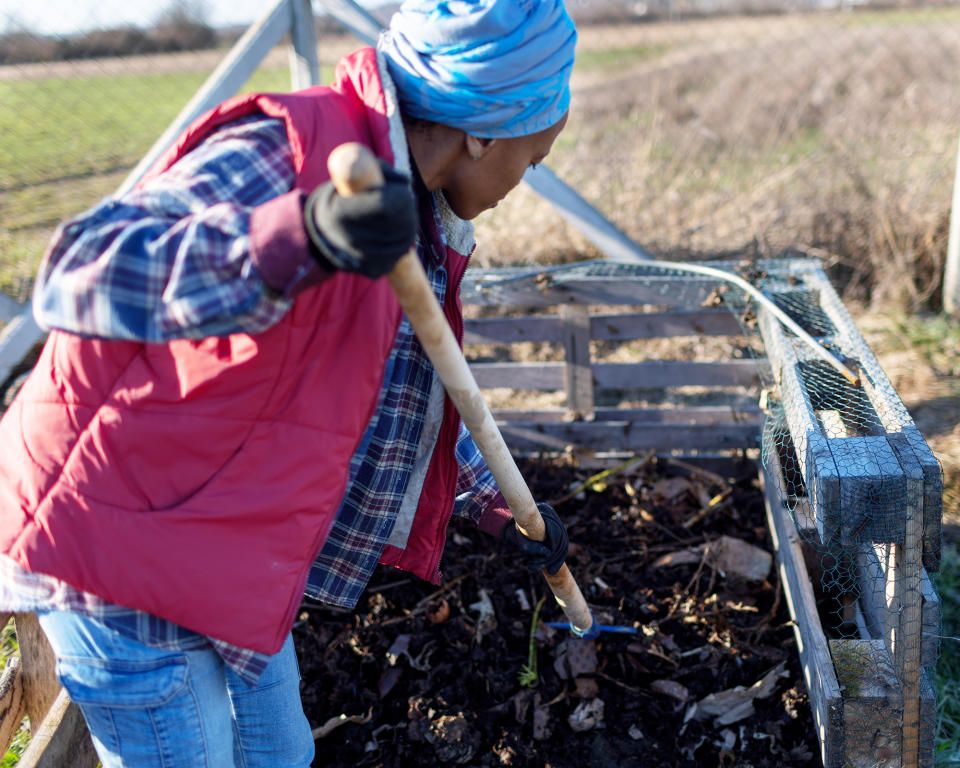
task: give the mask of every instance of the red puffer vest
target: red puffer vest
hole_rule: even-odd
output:
[[[374,410],[401,313],[387,283],[341,273],[299,295],[285,319],[264,333],[155,344],[84,339],[61,332],[51,332],[37,367],[0,424],[0,549],[26,569],[49,574],[115,603],[148,611],[198,632],[268,654],[278,651],[292,624],[311,563],[327,535],[344,493],[349,461]],[[162,171],[219,125],[255,111],[284,118],[295,156],[298,188],[310,189],[327,179],[326,158],[334,146],[349,140],[362,142],[391,162],[398,116],[390,116],[374,50],[364,49],[340,62],[336,84],[287,95],[244,96],[228,101],[196,121],[151,173]],[[443,424],[406,549],[387,548],[383,561],[435,580],[456,487],[458,417],[447,398]],[[447,249],[450,286],[459,285],[467,257]],[[458,337],[463,335],[458,296],[450,295],[444,309]]]

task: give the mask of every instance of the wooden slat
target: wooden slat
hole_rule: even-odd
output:
[[[860,606],[871,638],[882,638],[888,610],[885,597],[887,580],[885,551],[889,544],[865,544],[860,547],[855,557]],[[939,656],[941,624],[941,608],[939,596],[925,568],[921,574],[921,662],[924,667],[931,667],[935,665]]]
[[[738,386],[753,387],[759,385],[759,376],[756,362],[752,360],[734,360],[718,362],[656,361],[634,363],[598,363],[594,365],[594,378],[597,387],[626,388],[651,388],[693,386],[716,387]]]
[[[5,754],[22,723],[26,710],[23,687],[21,661],[19,657],[14,656],[7,659],[0,682],[0,754]]]
[[[922,665],[922,619],[921,615],[922,597],[922,556],[924,473],[911,448],[904,443],[890,445],[901,466],[906,486],[903,505],[898,511],[904,526],[903,544],[891,544],[897,551],[898,572],[888,573],[888,586],[893,577],[892,590],[888,587],[888,595],[894,592],[899,603],[894,624],[897,635],[894,645],[893,661],[903,695],[902,744],[902,768],[918,768],[921,761],[920,751],[921,733],[925,724],[921,722],[921,677],[924,673]]]
[[[533,390],[562,390],[564,386],[564,362],[544,362],[542,363],[470,363],[470,369],[480,388],[491,388],[502,387]]]
[[[894,664],[882,639],[831,639],[829,643],[834,667],[843,697],[844,736],[840,758],[842,766],[868,766],[872,768],[902,768],[911,764],[923,768],[935,768],[936,696],[926,672],[922,669],[918,682],[918,705],[920,728],[916,755],[904,753],[904,692],[894,670]]]
[[[897,451],[907,451],[907,445],[920,465],[923,473],[923,533],[923,566],[932,573],[939,570],[941,560],[943,481],[940,465],[921,434],[915,427],[905,427],[901,431],[887,436],[891,444]]]
[[[743,335],[735,316],[725,309],[709,309],[696,311],[673,311],[594,314],[590,321],[590,335],[594,340],[622,341],[680,336],[716,337]],[[465,321],[464,344],[509,343],[523,341],[560,342],[563,338],[563,321],[559,315],[526,315],[521,317],[469,319]]]
[[[595,363],[592,367],[595,388],[655,388],[697,386],[708,387],[757,386],[759,381],[756,363],[750,359],[719,362],[651,361],[632,363]],[[535,390],[560,390],[564,388],[565,364],[560,362],[539,362],[535,363],[472,363],[470,367],[480,388],[502,387]]]
[[[597,451],[647,452],[651,450],[714,451],[757,448],[759,439],[759,430],[757,424],[743,423],[732,423],[708,426],[675,424],[666,429],[651,425],[635,424],[628,421],[601,421],[589,422],[580,421],[557,423],[529,422],[502,422],[498,425],[510,449],[522,452],[541,451],[565,451],[568,447]]]
[[[320,70],[317,49],[317,39],[315,21],[310,0],[291,0],[290,6],[291,16],[290,50],[291,89],[295,91],[320,84]]]
[[[529,315],[522,317],[469,319],[465,320],[464,345],[509,343],[529,341],[546,342],[562,342],[564,333],[563,322],[559,315]]]
[[[586,308],[577,306],[563,306],[560,313],[564,323],[565,377],[565,388],[567,395],[567,408],[573,418],[592,420],[594,416],[594,388],[591,364],[590,335],[590,316]]]
[[[725,309],[707,309],[692,311],[667,311],[647,313],[617,314],[602,314],[593,316],[591,326],[591,337],[597,340],[627,340],[672,337],[677,336],[742,336],[742,329],[733,314]]]
[[[59,693],[41,724],[34,727],[30,745],[19,761],[17,768],[95,768],[99,761],[79,707],[71,701],[65,690],[60,689]],[[189,745],[184,745],[184,749],[189,749]]]
[[[55,656],[34,614],[30,613],[16,613],[15,618],[17,637],[23,667],[24,687],[27,713],[33,724],[42,722],[49,709],[57,697],[60,687],[56,677],[55,666]]]
[[[825,768],[840,768],[844,765],[842,752],[844,731],[843,716],[843,701],[807,572],[797,530],[780,500],[778,489],[780,482],[765,471],[761,475],[765,494],[767,518],[787,603],[794,625],[794,631],[817,732],[821,745],[821,758]]]
[[[759,430],[764,413],[757,408],[741,408],[710,406],[692,406],[639,409],[627,408],[620,409],[600,408],[595,411],[595,421],[629,422],[639,426],[658,427],[677,425],[698,426],[748,424]],[[565,409],[491,409],[498,422],[517,421],[539,423],[558,423],[570,420]]]
[[[844,639],[830,639],[829,647],[843,699],[844,739],[842,751],[843,766],[870,766],[874,768],[901,768],[901,756],[903,699],[891,661],[882,640]]]
[[[940,465],[920,433],[905,406],[857,327],[845,306],[822,271],[818,269],[804,272],[801,279],[806,287],[820,297],[820,307],[836,328],[836,334],[846,355],[856,360],[860,370],[863,390],[877,417],[881,422],[892,444],[903,442],[909,445],[923,472],[923,565],[931,572],[938,571],[941,554],[941,525],[943,492]]]
[[[8,322],[25,311],[29,311],[29,307],[15,300],[14,298],[3,293],[0,293],[0,324]]]

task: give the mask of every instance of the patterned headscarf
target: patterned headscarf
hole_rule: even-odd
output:
[[[382,34],[378,47],[385,56],[390,74],[396,84],[402,109],[411,116],[449,125],[481,138],[499,138],[529,135],[554,125],[568,110],[570,101],[569,81],[574,59],[576,29],[561,0],[406,0],[392,19],[389,30]]]

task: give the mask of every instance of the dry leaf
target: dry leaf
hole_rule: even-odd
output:
[[[672,501],[690,490],[692,485],[688,479],[681,477],[674,477],[660,479],[653,484],[652,493],[667,501]]]
[[[378,690],[380,698],[384,698],[399,680],[402,674],[401,668],[394,666],[388,666],[382,674],[378,683]]]
[[[591,699],[596,698],[599,694],[599,686],[595,679],[591,677],[579,677],[575,679],[576,687],[575,696],[584,699]]]
[[[348,716],[344,714],[333,717],[328,720],[322,725],[312,730],[312,736],[314,740],[323,738],[331,732],[342,725],[348,723],[354,723],[365,724],[370,722],[372,718],[372,708],[364,715]]]
[[[569,637],[560,643],[556,648],[553,667],[560,679],[573,679],[595,673],[598,663],[596,649],[594,641],[573,637]]]
[[[602,727],[604,712],[604,701],[598,697],[590,700],[579,703],[574,710],[568,717],[568,722],[572,730],[576,732],[581,732],[590,730],[596,727]]]
[[[731,724],[750,717],[754,712],[753,701],[758,698],[767,698],[774,690],[778,679],[789,676],[785,668],[786,663],[782,662],[749,688],[739,686],[709,695],[692,705],[685,714],[685,722],[693,718],[702,719],[714,717],[714,726],[719,727]]]
[[[447,600],[443,598],[439,598],[438,600],[431,603],[427,611],[427,617],[431,624],[437,624],[442,623],[448,619],[451,612],[449,604]]]
[[[693,547],[689,549],[681,550],[668,553],[662,556],[652,563],[652,567],[657,568],[677,565],[698,564],[701,560],[703,554]]]
[[[772,555],[766,551],[737,538],[724,535],[717,540],[709,544],[708,562],[714,565],[722,572],[726,574],[732,573],[749,580],[761,581],[765,579],[770,570],[772,563]]]
[[[766,578],[772,564],[772,555],[768,552],[737,538],[724,535],[718,539],[698,546],[672,552],[665,554],[651,564],[656,568],[680,565],[699,564],[703,558],[706,549],[706,562],[725,575],[733,574],[746,579],[760,581]]]
[[[386,653],[386,657],[387,661],[390,666],[395,666],[401,655],[407,655],[411,638],[411,634],[402,634],[397,636],[391,646]]]
[[[549,735],[549,713],[547,707],[541,706],[541,699],[540,694],[536,694],[534,701],[533,724],[532,733],[534,740],[545,740]]]
[[[469,609],[479,613],[476,629],[476,639],[478,643],[482,640],[483,636],[497,628],[497,622],[494,607],[488,593],[482,588],[479,593],[480,600],[470,605]]]
[[[681,684],[671,680],[655,680],[651,683],[650,687],[653,691],[673,698],[685,704],[689,699],[689,692],[687,688]]]

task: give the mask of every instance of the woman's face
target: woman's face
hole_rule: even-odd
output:
[[[567,114],[558,123],[538,133],[520,137],[491,140],[468,137],[470,151],[464,152],[447,178],[442,188],[447,201],[456,215],[463,219],[472,219],[485,210],[495,207],[509,192],[519,184],[527,168],[544,160],[549,153],[554,141],[566,124]],[[479,155],[474,160],[473,154]]]

